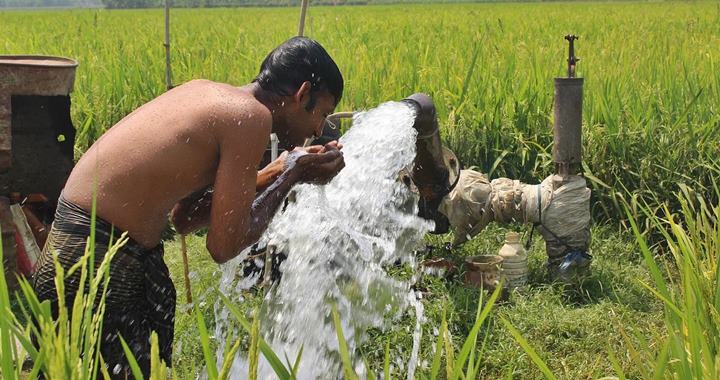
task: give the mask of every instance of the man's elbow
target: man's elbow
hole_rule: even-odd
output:
[[[187,235],[193,232],[194,232],[190,225],[188,223],[184,223],[179,221],[172,221],[173,223],[174,228],[177,233],[181,235]]]
[[[242,242],[238,247],[231,247],[223,246],[212,239],[208,237],[206,243],[206,247],[211,256],[215,262],[219,264],[223,264],[239,255],[242,251],[251,245],[252,243],[246,244],[248,243]]]

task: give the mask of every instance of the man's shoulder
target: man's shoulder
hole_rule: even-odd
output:
[[[189,96],[201,99],[199,112],[210,115],[211,125],[222,128],[216,128],[216,133],[237,135],[239,133],[246,136],[255,132],[261,134],[269,134],[272,124],[272,115],[269,109],[261,103],[245,89],[228,84],[202,79],[196,79],[177,87]]]

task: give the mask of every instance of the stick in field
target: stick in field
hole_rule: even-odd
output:
[[[186,295],[187,303],[190,304],[193,302],[192,295],[191,286],[189,276],[189,269],[187,252],[186,235],[182,234],[181,237],[181,248],[183,259],[184,278],[185,280]]]

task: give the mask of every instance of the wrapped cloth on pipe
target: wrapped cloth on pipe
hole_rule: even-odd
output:
[[[561,256],[569,249],[588,250],[590,219],[589,203],[590,192],[583,177],[578,176],[564,177],[549,176],[539,185],[524,184],[519,181],[506,178],[499,178],[491,181],[482,173],[471,170],[462,170],[457,185],[442,201],[439,211],[446,215],[455,231],[454,245],[459,245],[469,240],[481,231],[492,221],[507,223],[513,221],[539,225],[539,230],[548,244],[548,254],[552,257]]]

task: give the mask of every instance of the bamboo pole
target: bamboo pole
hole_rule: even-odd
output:
[[[166,85],[166,90],[169,90],[173,88],[172,81],[171,61],[170,56],[170,0],[165,0],[165,38],[164,43],[166,59],[166,69],[165,73]]]
[[[165,73],[166,87],[168,91],[173,88],[172,77],[170,51],[170,0],[165,0],[165,35],[164,44],[166,61],[165,59],[166,67]],[[191,286],[189,275],[189,262],[187,254],[187,250],[186,235],[182,234],[181,237],[181,250],[183,261],[184,278],[185,282],[186,296],[186,300],[189,305],[193,302]]]
[[[191,287],[189,275],[189,269],[187,251],[186,235],[182,234],[181,237],[181,250],[183,258],[184,280],[185,280],[186,296],[187,303],[190,304],[193,302]]]
[[[301,5],[301,11],[299,24],[298,29],[298,36],[304,36],[304,31],[306,15],[308,6],[309,6],[309,0],[302,0]]]

